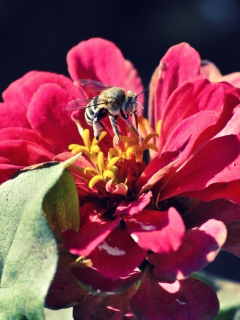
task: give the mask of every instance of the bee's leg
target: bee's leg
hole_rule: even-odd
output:
[[[139,134],[137,130],[130,122],[128,118],[124,113],[122,109],[121,108],[120,113],[122,117],[126,122],[129,127],[134,131],[137,133],[138,136]]]
[[[99,121],[102,119],[108,114],[108,112],[105,108],[101,108],[95,113],[93,121],[93,125],[94,137],[97,139],[95,140],[99,140],[99,137],[101,133],[102,132],[104,127],[102,123]]]
[[[117,135],[118,139],[118,142],[120,138],[119,137],[120,133],[119,135],[119,131],[117,125],[117,121],[118,115],[113,116],[113,115],[110,114],[109,117],[109,119],[113,129],[113,131],[116,137]]]
[[[93,121],[93,125],[94,137],[97,139],[95,140],[99,140],[99,137],[104,128],[100,121],[99,121],[97,117],[95,117]]]
[[[128,118],[126,118],[125,121],[126,121],[128,126],[134,131],[136,132],[139,137],[139,132],[138,131],[130,122]]]

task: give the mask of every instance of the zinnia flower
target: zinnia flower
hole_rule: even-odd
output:
[[[149,122],[141,114],[138,119],[140,138],[126,123],[123,119],[119,119],[120,142],[115,138],[108,118],[103,118],[104,129],[97,144],[91,127],[86,124],[83,109],[72,112],[66,111],[66,106],[71,100],[95,95],[88,91],[81,90],[73,84],[79,79],[91,79],[139,93],[144,89],[140,79],[132,64],[123,57],[119,49],[111,42],[97,38],[82,42],[69,51],[67,58],[70,75],[73,81],[62,75],[33,71],[11,84],[3,94],[0,122],[0,173],[1,181],[5,181],[17,170],[30,165],[53,160],[62,161],[79,152],[79,158],[68,168],[74,177],[79,197],[80,225],[77,232],[71,229],[63,232],[60,255],[79,257],[74,264],[71,257],[69,264],[65,261],[59,267],[47,298],[48,305],[59,307],[82,302],[73,310],[77,320],[85,314],[105,319],[117,314],[121,319],[125,316],[134,319],[181,319],[185,318],[212,319],[218,314],[218,302],[215,291],[190,275],[214,260],[220,250],[225,249],[239,256],[238,224],[240,216],[239,209],[240,200],[239,189],[240,177],[239,103],[240,91],[237,87],[239,75],[223,77],[212,64],[205,62],[202,66],[198,53],[186,43],[172,47],[161,60],[151,80],[148,113]],[[68,289],[61,295],[59,290],[60,286]],[[144,104],[143,95],[139,95],[139,103]]]

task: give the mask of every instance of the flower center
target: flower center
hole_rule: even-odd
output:
[[[82,137],[84,145],[71,144],[69,148],[73,154],[82,153],[83,157],[87,160],[87,164],[83,167],[79,166],[76,171],[76,165],[74,171],[75,175],[77,170],[81,173],[80,181],[89,189],[89,192],[97,193],[105,196],[120,195],[124,197],[131,198],[135,196],[137,192],[135,186],[136,182],[141,175],[146,166],[145,160],[143,160],[145,152],[150,149],[157,152],[158,150],[155,144],[151,143],[151,139],[158,136],[157,132],[144,133],[142,138],[128,126],[129,136],[120,136],[120,141],[116,143],[114,138],[112,147],[107,150],[101,150],[100,146],[94,137],[93,141],[90,138],[90,133],[88,129],[81,130],[80,133]],[[99,138],[99,143],[106,136],[106,132],[102,132]],[[139,117],[140,126],[147,120],[142,117]]]

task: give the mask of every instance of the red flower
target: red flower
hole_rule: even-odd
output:
[[[67,146],[74,153],[83,153],[69,169],[74,176],[79,196],[81,222],[78,233],[70,229],[64,233],[65,247],[73,254],[83,257],[87,267],[71,269],[75,278],[90,292],[109,292],[120,293],[125,302],[122,306],[122,315],[133,312],[137,318],[152,319],[193,317],[196,313],[212,320],[218,311],[218,303],[215,292],[203,283],[190,277],[192,273],[199,270],[214,259],[222,248],[239,255],[238,227],[232,221],[239,221],[239,209],[240,199],[238,191],[240,178],[239,162],[240,158],[240,144],[238,123],[240,90],[234,86],[238,83],[238,75],[222,78],[214,66],[206,63],[202,67],[198,53],[187,44],[180,44],[170,49],[161,61],[150,82],[149,117],[150,124],[139,115],[139,129],[142,139],[120,118],[119,125],[121,134],[119,144],[114,137],[112,128],[107,117],[102,120],[107,134],[103,132],[97,145],[91,128],[86,123],[83,109],[69,113],[65,108],[69,101],[84,96],[71,80],[61,75],[33,71],[10,85],[3,95],[4,100],[0,120],[1,151],[0,165],[1,181],[8,179],[13,172],[26,166],[53,159],[61,161],[71,156]],[[81,43],[68,52],[67,60],[71,77],[74,81],[85,78],[99,81],[139,93],[143,90],[140,79],[131,63],[125,60],[118,48],[110,42],[102,39],[92,39]],[[82,290],[77,298],[72,296],[57,303],[50,294],[47,301],[49,305],[63,306],[72,302],[82,302],[75,312],[80,315],[92,306],[91,316],[98,304],[116,306],[116,299],[93,297],[84,301]],[[62,274],[67,274],[61,266],[52,285],[52,293],[57,288],[56,283],[63,280]],[[140,289],[133,285],[143,275]],[[144,161],[146,151],[150,149],[148,162]],[[101,308],[102,318],[107,318],[108,314]],[[143,105],[143,95],[139,95],[139,102]],[[227,81],[213,83],[208,80]],[[230,234],[226,242],[227,230]]]

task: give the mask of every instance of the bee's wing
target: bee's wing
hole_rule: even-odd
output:
[[[85,109],[90,101],[91,101],[91,99],[87,99],[83,98],[84,99],[78,98],[80,99],[76,99],[69,102],[65,108],[65,110],[70,111],[72,111],[80,109]]]
[[[111,88],[111,86],[105,84],[94,80],[86,79],[78,79],[78,80],[74,82],[79,88],[82,92],[82,88],[86,93],[93,95],[91,96],[96,96],[100,94],[103,90],[105,90],[109,88]]]
[[[69,111],[80,110],[78,109],[83,109],[88,108],[86,107],[92,107],[100,105],[107,104],[107,101],[102,99],[103,100],[97,99],[94,103],[93,99],[88,99],[82,98],[84,99],[79,98],[81,99],[76,99],[69,102],[65,108],[65,110]],[[92,100],[93,102],[88,106],[88,105]]]

